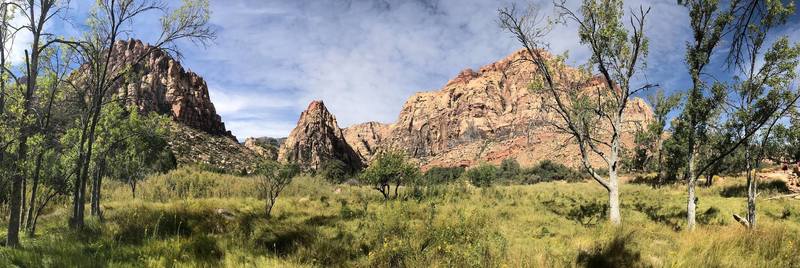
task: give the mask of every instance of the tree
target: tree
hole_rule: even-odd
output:
[[[362,172],[361,177],[362,181],[371,185],[382,194],[385,200],[389,199],[391,195],[391,184],[395,185],[393,198],[397,198],[400,185],[413,181],[419,174],[419,168],[415,165],[407,161],[406,156],[400,152],[392,151],[388,151],[379,153],[366,169]]]
[[[776,41],[771,51],[781,50],[782,54],[766,52],[764,61],[772,61],[756,69],[758,59],[769,29],[785,21],[785,16],[794,12],[792,3],[785,5],[779,1],[730,1],[730,9],[720,10],[718,1],[696,1],[678,1],[689,9],[691,26],[695,39],[687,45],[687,63],[692,82],[681,117],[686,138],[686,168],[684,177],[687,181],[687,228],[692,231],[696,224],[696,207],[695,186],[698,178],[734,152],[741,146],[750,146],[753,138],[766,126],[767,135],[777,121],[797,100],[798,95],[785,94],[785,77],[793,77],[793,69],[790,75],[787,71],[787,66],[792,64],[796,56],[787,41]],[[729,95],[737,99],[727,125],[737,130],[736,137],[729,147],[721,150],[713,157],[698,166],[699,140],[706,136],[713,112],[725,104]],[[704,93],[710,87],[700,78],[725,33],[733,33],[729,53],[728,63],[743,73],[744,79],[735,78],[731,86],[716,81],[710,88],[711,94]],[[749,162],[753,156],[747,153],[751,149],[745,149],[745,158]],[[755,193],[755,183],[748,182],[748,187]],[[747,116],[740,116],[743,111],[750,112]],[[754,204],[749,210],[755,212]]]
[[[56,40],[69,45],[80,52],[82,63],[82,73],[87,75],[74,84],[74,89],[84,95],[81,114],[80,131],[75,169],[76,181],[72,198],[72,215],[69,226],[80,229],[84,223],[85,192],[93,157],[94,143],[97,138],[97,127],[103,111],[102,107],[107,104],[109,95],[123,83],[130,70],[129,65],[113,65],[116,54],[115,45],[122,35],[129,35],[133,32],[124,27],[140,15],[150,11],[162,11],[161,24],[162,28],[158,39],[138,58],[129,63],[131,65],[138,64],[153,52],[159,50],[177,53],[174,42],[185,38],[203,44],[215,36],[207,24],[209,17],[208,0],[186,0],[181,7],[173,11],[170,10],[160,2],[155,0],[130,0],[124,1],[102,0],[97,2],[95,12],[90,13],[89,22],[90,30],[80,41]]]
[[[748,31],[742,37],[748,45],[743,47],[740,55],[745,57],[736,63],[744,78],[743,80],[736,79],[733,86],[737,97],[733,102],[734,108],[731,125],[741,142],[745,154],[748,195],[747,204],[747,226],[754,229],[756,225],[756,206],[757,184],[756,173],[764,156],[764,149],[774,126],[797,101],[800,94],[791,90],[791,83],[797,77],[796,68],[800,60],[800,44],[790,45],[787,35],[780,38],[764,53],[761,52],[766,44],[767,35],[770,30],[785,23],[795,11],[793,3],[785,4],[780,1],[765,1],[760,18],[747,24]],[[759,133],[762,139],[758,142],[753,140]]]
[[[336,159],[331,159],[322,164],[321,169],[320,175],[327,180],[333,183],[340,183],[344,182],[348,174],[346,173],[347,168],[346,164],[340,160]]]
[[[271,217],[271,212],[281,192],[290,184],[292,180],[300,171],[299,166],[292,164],[282,165],[273,161],[265,161],[258,165],[254,173],[257,181],[257,188],[261,197],[266,201],[265,212],[267,217]]]
[[[474,186],[481,187],[489,187],[493,184],[497,177],[498,173],[498,169],[493,165],[486,163],[482,163],[476,167],[466,170],[465,175]]]
[[[681,94],[672,94],[668,96],[664,93],[663,89],[659,89],[655,93],[648,96],[648,101],[651,105],[653,109],[654,119],[647,127],[647,140],[649,144],[650,153],[655,152],[656,156],[656,171],[660,178],[661,177],[663,157],[663,138],[666,126],[668,114],[674,110],[680,103],[682,96]]]
[[[545,94],[541,106],[542,111],[555,113],[557,119],[550,122],[557,131],[568,134],[578,145],[582,165],[585,171],[609,193],[609,220],[615,225],[621,225],[618,172],[620,167],[621,136],[625,122],[624,113],[633,94],[655,86],[650,84],[635,88],[631,88],[631,81],[636,72],[641,69],[648,52],[648,41],[644,34],[645,19],[650,10],[642,8],[631,14],[631,30],[623,27],[623,1],[600,1],[584,0],[580,11],[580,16],[568,9],[564,2],[556,3],[556,9],[560,11],[559,21],[570,20],[578,25],[581,44],[587,45],[592,53],[588,66],[600,72],[600,78],[591,77],[589,70],[583,70],[578,76],[558,71],[564,68],[564,57],[552,57],[545,55],[544,49],[547,45],[545,38],[551,27],[531,9],[525,14],[519,15],[513,6],[499,11],[501,27],[512,33],[523,46],[528,56],[523,60],[534,64],[539,78],[532,88]],[[589,158],[593,155],[601,158],[608,168],[608,176],[600,174]]]
[[[30,48],[25,53],[25,64],[24,73],[25,81],[15,79],[18,85],[24,84],[23,91],[21,95],[22,103],[18,121],[19,131],[16,137],[16,146],[15,159],[12,164],[13,169],[9,219],[8,224],[6,245],[10,247],[17,247],[19,243],[19,232],[22,216],[23,186],[25,179],[24,159],[27,159],[28,149],[28,140],[33,134],[30,118],[33,112],[32,108],[40,71],[41,53],[52,43],[46,42],[42,38],[51,35],[44,30],[49,20],[54,18],[62,10],[59,5],[60,1],[52,0],[29,0],[4,2],[4,7],[13,4],[20,12],[25,21],[22,27],[31,33],[32,40]]]
[[[711,88],[711,97],[703,93],[709,88],[700,77],[710,62],[711,56],[719,44],[725,31],[733,19],[733,11],[738,7],[739,1],[731,1],[731,9],[719,11],[719,1],[687,0],[688,1],[677,1],[689,9],[690,21],[694,40],[687,44],[686,62],[689,69],[692,85],[687,94],[687,99],[680,117],[680,124],[676,129],[684,139],[686,161],[684,178],[687,182],[687,226],[689,230],[693,230],[696,223],[696,206],[695,187],[698,175],[697,169],[695,166],[697,150],[697,140],[705,136],[710,117],[721,105],[725,97],[725,86],[716,82]]]

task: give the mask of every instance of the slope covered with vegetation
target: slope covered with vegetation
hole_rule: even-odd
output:
[[[715,266],[788,267],[800,263],[797,243],[800,239],[800,203],[790,199],[764,200],[759,207],[761,228],[749,232],[730,216],[746,210],[744,179],[737,177],[726,178],[712,187],[699,189],[699,229],[694,232],[680,232],[685,226],[685,190],[680,184],[658,188],[632,183],[623,184],[622,211],[625,221],[622,228],[612,227],[606,220],[604,190],[590,181],[571,182],[555,181],[526,185],[500,185],[478,188],[459,177],[450,183],[417,187],[401,187],[401,197],[387,201],[376,191],[368,187],[331,184],[320,178],[304,176],[293,181],[281,196],[270,219],[265,217],[263,202],[256,199],[254,178],[217,174],[194,168],[182,168],[166,174],[148,178],[139,185],[136,199],[124,183],[108,183],[105,190],[110,199],[104,203],[104,222],[93,219],[84,231],[71,231],[64,224],[70,211],[64,206],[55,207],[43,216],[38,237],[23,239],[24,249],[0,248],[0,265],[25,267],[182,266],[266,267],[345,266],[374,267],[404,266],[409,267],[434,266],[485,267],[499,266],[528,267],[554,267],[584,265],[679,267]],[[764,197],[783,193],[782,181],[764,184]]]

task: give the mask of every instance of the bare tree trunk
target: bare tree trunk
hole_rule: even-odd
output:
[[[695,229],[696,223],[696,194],[695,190],[696,186],[696,180],[694,162],[694,157],[693,153],[690,153],[688,159],[688,165],[686,174],[687,180],[687,229],[691,231]]]
[[[609,200],[609,219],[612,225],[619,226],[621,225],[620,201],[619,192],[618,172],[619,166],[619,150],[620,146],[619,139],[619,134],[615,131],[621,127],[622,117],[620,113],[613,122],[614,126],[611,128],[615,130],[612,137],[611,147],[611,154],[609,164],[609,178],[608,182]]]

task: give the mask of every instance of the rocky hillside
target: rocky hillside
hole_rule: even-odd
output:
[[[483,161],[497,163],[509,157],[516,158],[523,166],[530,166],[546,158],[572,166],[579,164],[576,146],[568,141],[567,135],[556,132],[550,127],[532,123],[553,115],[544,114],[539,109],[542,96],[528,89],[535,74],[535,66],[529,62],[518,60],[526,55],[523,51],[518,51],[499,61],[485,66],[477,70],[466,69],[446,84],[441,90],[417,93],[409,98],[403,107],[396,123],[387,125],[373,122],[355,125],[343,130],[347,142],[362,158],[369,160],[378,151],[388,149],[402,150],[422,163],[423,167],[436,166],[471,166]],[[632,146],[634,131],[651,121],[653,116],[651,109],[643,100],[636,98],[630,102],[625,114],[626,122],[622,141],[624,145]],[[319,135],[313,132],[292,133],[298,135]],[[573,72],[576,70],[565,67],[561,72]],[[588,83],[587,88],[598,85]]]
[[[346,142],[343,132],[339,127],[335,118],[327,109],[322,101],[313,101],[301,115],[297,125],[291,132],[280,148],[278,158],[282,162],[292,162],[297,163],[305,170],[311,170],[319,168],[328,161],[335,159],[342,161],[348,168],[353,170],[360,169],[363,164],[363,158]]]
[[[153,50],[151,46],[138,40],[128,40],[115,43],[111,66],[115,70],[131,69],[124,80],[117,88],[115,95],[125,100],[127,105],[138,108],[142,113],[153,112],[169,115],[174,122],[169,142],[179,164],[200,164],[213,168],[233,172],[241,172],[250,169],[260,156],[237,142],[235,137],[226,128],[210,99],[207,83],[198,74],[184,69],[179,62],[162,50]]]
[[[268,159],[273,160],[277,160],[278,156],[278,152],[280,147],[287,138],[258,137],[260,138],[248,137],[243,144],[246,147],[261,156]]]

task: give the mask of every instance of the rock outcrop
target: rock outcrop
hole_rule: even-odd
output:
[[[287,138],[281,138],[261,137],[257,138],[251,137],[247,137],[243,145],[257,154],[267,159],[273,160],[277,160],[278,156],[278,152],[280,147]]]
[[[519,60],[527,54],[522,49],[499,61],[485,66],[477,70],[465,69],[438,91],[416,93],[408,99],[402,109],[396,123],[388,125],[373,122],[355,125],[344,130],[344,136],[349,146],[340,148],[351,148],[365,160],[369,160],[380,150],[401,150],[422,163],[423,169],[432,166],[471,166],[481,162],[497,163],[507,158],[515,158],[524,166],[530,166],[546,159],[576,167],[580,162],[577,146],[567,135],[557,131],[547,124],[536,124],[546,118],[555,118],[556,114],[550,114],[540,109],[542,99],[548,96],[529,90],[536,73],[536,67],[528,61]],[[634,98],[629,103],[626,112],[622,140],[623,146],[633,146],[633,132],[654,120],[651,109],[642,99]],[[322,135],[305,126],[305,120],[301,118],[297,129],[292,132],[293,139],[317,140],[307,135]],[[589,89],[601,85],[602,79],[594,78],[585,83],[585,88]],[[578,71],[565,66],[560,71],[568,77],[577,77]],[[600,158],[594,158],[590,161],[599,162]]]
[[[313,101],[301,115],[297,125],[291,132],[279,150],[278,159],[282,162],[291,162],[299,164],[305,170],[316,170],[328,161],[334,160],[341,160],[350,170],[356,170],[362,168],[363,160],[346,141],[343,132],[339,127],[335,118],[327,109],[322,101]]]
[[[368,161],[372,159],[373,156],[377,151],[384,138],[389,134],[389,129],[390,125],[384,124],[377,122],[369,122],[358,124],[343,129],[345,139],[350,146],[364,159]]]
[[[159,49],[154,49],[149,45],[137,40],[117,41],[114,46],[114,55],[111,66],[116,70],[120,70],[130,67],[130,72],[125,80],[119,88],[117,93],[128,105],[137,107],[140,112],[154,112],[171,115],[173,120],[189,127],[203,131],[212,135],[218,135],[227,136],[235,140],[233,136],[226,128],[210,99],[207,83],[198,74],[184,69],[180,63],[164,51]]]

